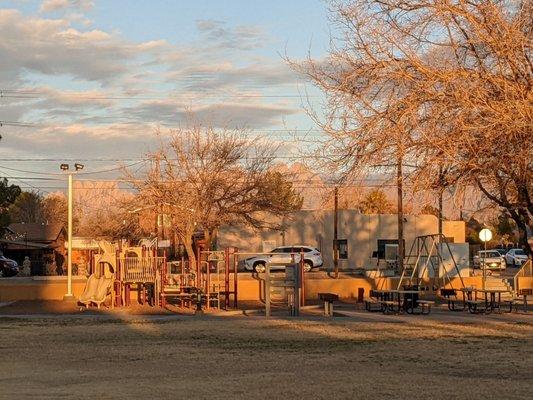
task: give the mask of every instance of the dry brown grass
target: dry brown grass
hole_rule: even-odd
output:
[[[531,346],[533,342],[533,326],[528,322],[488,321],[465,324],[450,324],[415,318],[407,322],[360,322],[346,318],[328,320],[313,318],[294,320],[235,317],[212,317],[126,316],[115,314],[105,319],[100,316],[64,317],[0,318],[0,329],[4,339],[1,343],[1,398],[157,398],[371,398],[528,398],[532,389]]]

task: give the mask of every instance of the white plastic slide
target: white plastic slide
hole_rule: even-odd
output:
[[[100,308],[100,305],[104,302],[111,287],[112,282],[112,278],[107,278],[103,276],[99,278],[98,286],[97,287],[96,292],[91,299],[91,302],[97,305],[98,308]]]
[[[91,303],[93,298],[97,292],[100,280],[95,274],[91,274],[88,279],[83,293],[82,294],[79,299],[79,302],[83,304],[87,307]]]

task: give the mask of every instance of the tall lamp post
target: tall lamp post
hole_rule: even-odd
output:
[[[483,290],[485,289],[486,281],[486,264],[485,260],[486,258],[487,242],[491,240],[492,238],[492,233],[489,229],[485,228],[479,232],[479,237],[482,242],[484,242],[484,250],[482,260],[483,267],[482,272],[483,273],[482,278],[482,286]]]
[[[68,242],[67,251],[67,293],[64,295],[63,300],[68,301],[76,300],[72,293],[72,224],[72,220],[73,198],[72,194],[73,190],[73,173],[77,172],[85,167],[83,164],[75,163],[74,166],[74,171],[71,171],[69,164],[61,164],[60,169],[68,173],[68,211],[67,222],[68,226],[67,231],[67,238]]]

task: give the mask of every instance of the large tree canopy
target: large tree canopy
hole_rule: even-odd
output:
[[[202,231],[209,246],[220,225],[244,224],[258,228],[265,227],[277,228],[269,216],[283,216],[290,212],[301,208],[302,200],[293,188],[291,183],[273,169],[273,148],[248,138],[243,132],[230,130],[217,131],[210,127],[203,127],[197,124],[187,128],[175,130],[168,145],[162,145],[158,151],[148,155],[150,166],[145,173],[127,173],[127,177],[139,194],[135,200],[137,209],[153,208],[159,213],[170,216],[174,233],[185,246],[188,253],[194,263],[194,254],[192,246],[192,237],[196,232]]]
[[[533,94],[532,37],[533,1],[402,0],[355,0],[333,3],[332,10],[337,34],[328,58],[320,61],[311,60],[295,66],[327,94],[326,115],[315,118],[330,138],[322,149],[332,167],[346,176],[355,175],[375,164],[386,164],[391,160],[408,160],[417,166],[411,173],[410,178],[416,188],[427,190],[453,185],[458,187],[475,186],[488,199],[506,210],[515,221],[521,233],[520,242],[530,252],[526,234],[527,226],[533,227]]]
[[[0,227],[5,227],[10,223],[10,219],[8,209],[22,192],[19,186],[11,184],[9,184],[7,178],[0,179]]]

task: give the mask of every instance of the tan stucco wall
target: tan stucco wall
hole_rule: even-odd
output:
[[[0,282],[0,302],[22,300],[62,300],[67,291],[67,282],[66,277],[51,277],[43,279],[34,280],[33,278],[18,278],[3,278]],[[74,277],[72,284],[72,289],[74,296],[78,297],[82,294],[85,287],[86,279],[83,277]]]
[[[533,289],[533,277],[519,277],[518,280],[518,288],[523,289]]]
[[[261,252],[263,241],[272,241],[277,246],[284,245],[303,244],[319,248],[322,253],[326,267],[331,267],[333,260],[333,211],[315,210],[317,211],[301,211],[294,214],[292,219],[285,221],[286,230],[284,236],[278,231],[267,230],[257,231],[244,227],[226,227],[220,230],[218,241],[219,248],[232,247],[238,247],[241,252]],[[372,252],[377,250],[377,239],[397,239],[397,215],[365,215],[353,210],[339,210],[338,239],[348,239],[348,260],[340,260],[340,268],[362,268],[369,265]],[[406,221],[404,225],[404,233],[406,241],[406,254],[408,254],[415,236],[434,234],[438,233],[438,219],[432,215],[422,215],[420,216],[406,216]],[[444,221],[443,232],[447,237],[453,237],[455,243],[462,243],[465,239],[465,223],[461,221]]]
[[[326,277],[305,279],[305,293],[307,299],[317,299],[320,292],[336,293],[343,299],[356,299],[359,288],[363,288],[365,297],[367,297],[371,288],[388,289],[396,289],[398,282],[398,278],[383,278],[374,280],[370,278],[342,276],[338,279]],[[30,278],[7,278],[0,281],[0,302],[22,300],[61,300],[66,292],[66,280],[43,280],[35,281]],[[259,300],[260,281],[247,274],[240,274],[238,284],[238,301],[255,301]],[[481,276],[463,278],[464,286],[474,286],[481,289],[482,283]],[[85,286],[85,280],[78,279],[73,281],[73,294],[78,298],[81,294]],[[533,287],[533,278],[521,278],[520,288]],[[452,282],[452,287],[457,288],[461,287],[460,279],[456,278]],[[423,284],[432,287],[433,281],[426,279]],[[132,292],[132,302],[136,298],[136,294]]]

